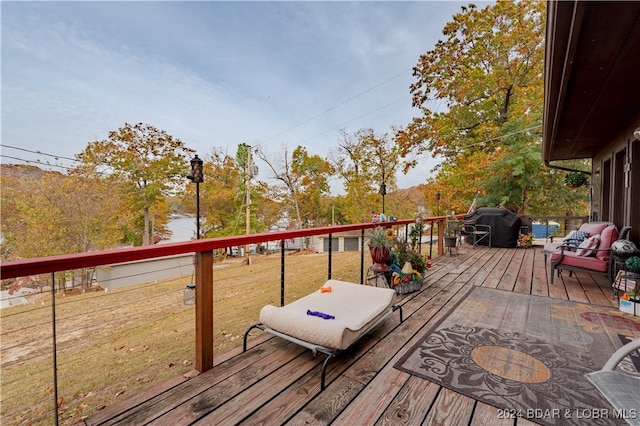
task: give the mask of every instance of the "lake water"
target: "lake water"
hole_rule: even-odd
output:
[[[170,239],[161,241],[161,243],[168,243],[188,241],[195,238],[196,228],[196,217],[180,216],[177,217],[172,217],[167,224],[168,229],[172,232]]]

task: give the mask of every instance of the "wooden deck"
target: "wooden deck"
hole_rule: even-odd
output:
[[[314,357],[309,350],[255,330],[247,353],[242,353],[241,348],[218,358],[214,369],[190,379],[178,377],[132,399],[105,409],[85,421],[86,425],[115,424],[201,425],[266,424],[367,425],[382,424],[513,425],[515,420],[499,420],[498,409],[393,368],[394,363],[437,321],[463,298],[470,286],[480,286],[607,306],[617,306],[606,278],[597,275],[577,274],[570,278],[566,272],[550,286],[542,248],[523,249],[477,248],[463,247],[457,256],[445,255],[435,260],[421,290],[398,299],[403,308],[404,323],[394,314],[376,329],[328,364],[326,389],[320,393],[320,373],[324,355]],[[516,425],[529,425],[535,423],[519,418]]]

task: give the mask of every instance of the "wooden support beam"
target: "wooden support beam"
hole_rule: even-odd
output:
[[[213,251],[205,251],[195,253],[196,298],[195,309],[195,316],[196,320],[195,329],[196,340],[195,361],[195,369],[201,373],[213,368]]]

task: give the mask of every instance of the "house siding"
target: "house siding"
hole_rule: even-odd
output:
[[[592,198],[591,203],[592,219],[610,221],[614,222],[619,229],[625,226],[632,226],[630,238],[636,242],[640,242],[640,177],[640,141],[633,136],[634,130],[640,127],[640,119],[627,128],[616,138],[610,141],[600,153],[592,161],[594,181],[592,187]]]

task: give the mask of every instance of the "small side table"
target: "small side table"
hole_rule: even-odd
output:
[[[367,284],[376,287],[390,288],[389,282],[392,272],[390,268],[384,269],[385,270],[374,269],[373,265],[368,268],[366,280]]]
[[[613,257],[613,268],[612,275],[613,277],[617,277],[619,272],[622,271],[626,271],[626,267],[625,262],[627,258],[627,256],[618,256],[614,254]]]

